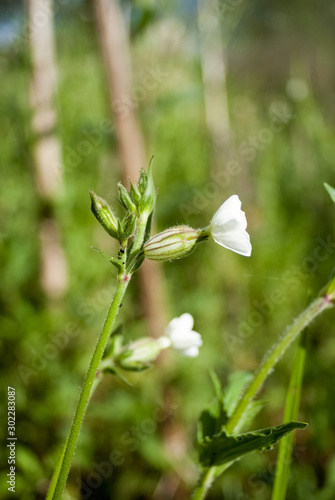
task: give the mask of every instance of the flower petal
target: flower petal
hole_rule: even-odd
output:
[[[174,319],[170,321],[165,330],[165,333],[168,335],[176,331],[182,334],[183,332],[192,330],[194,322],[192,315],[188,313],[183,313],[180,317],[174,318]]]
[[[199,348],[195,346],[193,346],[183,351],[182,352],[183,355],[187,357],[197,357],[199,353]]]
[[[196,346],[201,347],[202,343],[201,335],[197,332],[193,331],[185,331],[183,332],[175,331],[171,333],[170,332],[169,336],[173,348],[179,350],[183,350],[188,348],[192,346]]]
[[[225,201],[220,207],[214,215],[212,221],[212,225],[220,225],[224,224],[230,220],[238,218],[240,213],[245,214],[241,210],[241,202],[238,195],[233,195]]]
[[[249,234],[245,231],[233,231],[226,233],[221,233],[213,236],[215,242],[226,248],[244,256],[251,256],[252,247],[250,242],[250,238]]]
[[[225,201],[214,215],[210,225],[211,234],[215,241],[222,246],[245,256],[250,256],[252,248],[250,242],[249,234],[246,232],[247,222],[245,214],[241,209],[241,201],[237,195],[233,195]]]

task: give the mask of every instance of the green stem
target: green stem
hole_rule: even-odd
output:
[[[58,479],[63,459],[68,440],[67,438],[65,443],[62,447],[62,451],[58,458],[49,486],[48,492],[45,500],[52,500],[54,494]],[[103,374],[101,371],[98,376],[95,377],[91,390],[89,401],[92,397],[95,391],[102,380]]]
[[[72,460],[75,450],[88,403],[96,376],[97,371],[105,349],[123,297],[130,280],[129,276],[121,275],[119,277],[117,287],[109,310],[105,322],[94,351],[86,376],[80,395],[69,435],[67,441],[55,489],[52,500],[60,500],[62,496],[67,480]]]
[[[215,471],[215,467],[209,467],[211,468],[207,468],[203,471],[201,476],[200,476],[198,484],[192,496],[192,500],[202,500],[205,498],[208,491],[211,486],[214,479]]]
[[[286,398],[283,423],[298,420],[299,409],[301,396],[301,391],[306,354],[307,332],[305,331],[301,337],[296,355],[294,360],[292,372]],[[282,439],[280,442],[276,467],[276,472],[274,485],[271,500],[285,500],[289,477],[294,436],[296,432],[293,432]]]
[[[290,345],[304,329],[308,325],[320,314],[327,309],[333,307],[333,304],[324,296],[313,301],[310,305],[294,322],[288,329],[282,338],[265,357],[258,371],[243,395],[230,418],[226,428],[229,433],[233,432],[237,426],[243,414],[250,404],[262,386],[265,380]]]
[[[243,415],[262,386],[267,376],[271,374],[273,368],[285,352],[290,345],[307,326],[320,314],[327,309],[334,307],[331,301],[327,295],[326,297],[320,297],[313,301],[307,309],[301,313],[301,314],[287,330],[281,339],[265,357],[258,371],[247,388],[226,425],[226,431],[232,434],[237,427]],[[200,479],[194,494],[193,500],[203,500],[214,478],[219,475],[217,472],[218,467],[214,466],[205,470]]]

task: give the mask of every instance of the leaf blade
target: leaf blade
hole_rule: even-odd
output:
[[[308,424],[300,422],[289,422],[275,427],[271,427],[248,433],[236,435],[228,435],[224,430],[211,438],[205,438],[199,445],[199,456],[200,462],[203,467],[211,467],[225,464],[236,460],[247,454],[257,451],[263,451],[272,448],[275,443],[284,436],[296,429],[305,429]]]

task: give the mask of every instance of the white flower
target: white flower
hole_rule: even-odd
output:
[[[247,223],[245,214],[241,209],[241,201],[237,195],[233,195],[224,202],[214,215],[210,225],[210,231],[212,236],[216,243],[237,253],[246,256],[250,256],[252,248],[249,235],[246,231]]]
[[[185,356],[190,357],[196,357],[199,353],[199,348],[202,344],[201,334],[192,330],[194,322],[192,315],[188,313],[184,313],[179,317],[175,318],[170,322],[164,332],[171,342],[171,346]]]

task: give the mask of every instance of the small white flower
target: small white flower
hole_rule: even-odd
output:
[[[210,231],[212,236],[216,243],[237,253],[246,256],[250,256],[252,248],[249,235],[246,231],[247,223],[245,214],[241,209],[241,201],[237,195],[233,195],[224,202],[214,215],[210,225]]]
[[[192,315],[188,313],[184,313],[179,317],[175,318],[170,322],[165,330],[166,337],[170,340],[171,346],[185,356],[190,357],[196,357],[199,353],[199,348],[202,344],[201,334],[192,330],[194,322]]]

